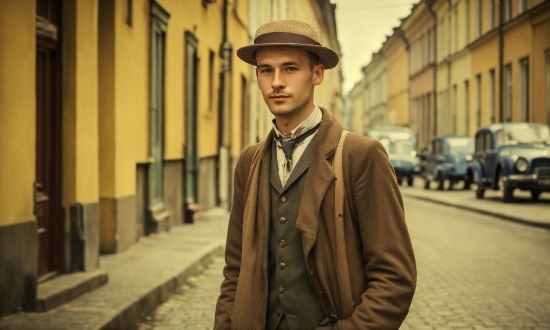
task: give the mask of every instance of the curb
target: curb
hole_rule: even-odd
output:
[[[550,223],[543,223],[524,219],[513,216],[491,211],[476,208],[444,201],[422,196],[418,196],[412,195],[407,194],[406,196],[421,200],[432,202],[448,206],[452,206],[458,208],[482,214],[500,218],[504,220],[531,226],[545,229],[550,230]]]
[[[150,314],[160,305],[167,300],[176,289],[187,283],[187,278],[200,274],[208,264],[212,262],[214,258],[224,254],[225,239],[220,239],[210,244],[203,249],[199,256],[194,260],[185,268],[161,283],[157,286],[152,288],[144,295],[128,304],[107,320],[103,320],[97,329],[106,330],[134,329],[138,323],[145,316]]]

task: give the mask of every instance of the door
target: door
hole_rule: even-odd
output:
[[[168,13],[153,1],[151,4],[151,69],[150,76],[151,80],[150,109],[150,152],[148,180],[150,220],[155,223],[164,219],[167,215],[163,200],[163,170],[164,104],[164,82],[165,40],[168,16],[169,17]],[[147,233],[151,230],[146,229]]]
[[[37,274],[39,281],[47,279],[60,271],[62,266],[62,246],[63,214],[61,206],[61,116],[60,91],[60,55],[61,49],[59,39],[60,32],[58,23],[60,10],[58,1],[50,0],[37,0],[36,32],[36,154],[34,192],[34,212],[37,219],[38,259]]]

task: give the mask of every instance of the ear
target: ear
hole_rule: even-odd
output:
[[[317,85],[321,84],[324,78],[324,73],[325,69],[323,64],[319,63],[313,67],[313,85]]]

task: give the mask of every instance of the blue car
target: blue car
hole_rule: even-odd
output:
[[[417,134],[412,130],[405,127],[387,126],[374,128],[365,133],[365,135],[379,141],[385,148],[388,154],[389,159],[395,171],[398,185],[402,185],[404,179],[410,187],[414,185],[414,177],[420,173],[419,159],[416,152],[418,141]]]
[[[470,189],[470,183],[466,175],[469,162],[473,159],[474,149],[474,139],[466,136],[452,135],[440,135],[432,138],[429,147],[423,166],[421,176],[425,179],[424,189],[430,189],[430,184],[433,180],[438,183],[437,188],[441,190],[445,189],[445,183],[448,182],[448,190],[452,189],[454,184],[460,181],[464,182],[463,189]]]
[[[484,197],[485,189],[502,190],[502,202],[507,203],[513,200],[513,193],[515,189],[530,191],[533,200],[537,200],[541,192],[550,192],[550,131],[548,126],[540,124],[522,123],[505,123],[501,124],[494,124],[478,129],[475,138],[475,150],[474,159],[470,164],[468,170],[468,178],[477,185],[476,197],[480,199]]]

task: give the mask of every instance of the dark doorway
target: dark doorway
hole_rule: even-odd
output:
[[[37,275],[39,281],[44,280],[60,272],[62,267],[63,243],[62,245],[63,215],[61,201],[61,100],[60,96],[61,68],[60,55],[61,51],[60,42],[60,4],[58,0],[37,0],[36,34],[36,177],[34,184],[34,212],[37,218],[38,230],[38,264]]]

